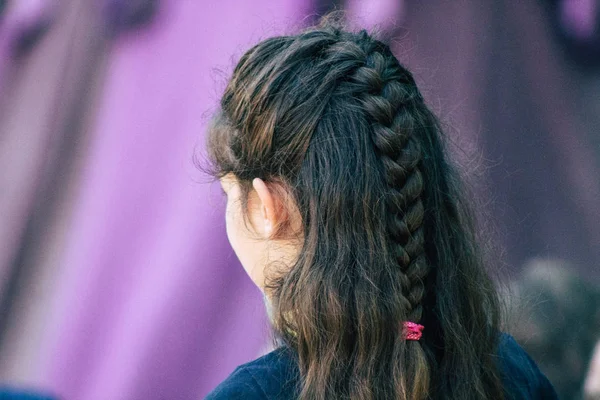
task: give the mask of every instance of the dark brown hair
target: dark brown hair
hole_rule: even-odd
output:
[[[286,190],[302,220],[302,246],[295,264],[268,274],[268,290],[272,298],[274,327],[281,340],[295,352],[302,377],[298,394],[300,399],[501,399],[503,392],[494,360],[498,338],[498,304],[495,289],[485,272],[474,229],[474,219],[464,199],[462,182],[445,154],[441,125],[426,105],[412,77],[386,45],[363,30],[354,34],[343,29],[340,24],[327,19],[319,25],[292,36],[273,37],[261,42],[243,54],[222,97],[219,111],[209,132],[208,149],[215,177],[234,174],[246,200],[255,176]],[[424,337],[419,341],[404,341],[401,334],[403,320],[424,324]]]

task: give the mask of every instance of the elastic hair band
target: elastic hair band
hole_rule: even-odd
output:
[[[422,334],[422,330],[424,329],[424,326],[410,321],[403,322],[403,332],[402,332],[404,340],[417,340],[417,341],[421,338]]]

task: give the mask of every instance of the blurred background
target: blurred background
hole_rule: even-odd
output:
[[[277,0],[0,0],[0,386],[44,393],[66,400],[200,399],[237,366],[256,357],[268,349],[269,333],[262,297],[241,269],[226,240],[221,195],[193,165],[193,155],[203,151],[205,127],[237,59],[254,43],[269,36],[297,31],[332,9],[344,9],[355,26],[378,29],[387,37],[401,62],[413,70],[427,100],[445,123],[480,200],[502,268],[496,274],[510,308],[506,327],[532,355],[565,400],[600,396],[600,306],[598,288],[600,280],[600,1],[596,0]]]

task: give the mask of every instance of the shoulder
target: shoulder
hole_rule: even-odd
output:
[[[539,369],[536,364],[510,334],[502,333],[500,339],[498,353],[500,371],[504,385],[506,389],[507,399],[557,399],[557,396],[552,385]]]
[[[36,393],[23,391],[7,387],[0,387],[0,399],[13,400],[53,400],[52,396]]]
[[[209,394],[206,400],[236,399],[259,400],[285,400],[295,398],[298,375],[296,363],[290,351],[283,348],[279,348],[251,362],[242,365],[235,369],[233,373]],[[511,335],[504,333],[500,336],[497,358],[498,363],[506,393],[506,400],[544,399],[555,400],[557,396],[551,384],[539,369],[535,363]]]
[[[291,353],[284,348],[279,348],[251,362],[239,366],[220,384],[207,396],[206,400],[236,399],[259,400],[282,400],[294,398],[295,383],[297,382],[297,368]]]
[[[236,399],[252,399],[250,400],[266,399],[267,397],[256,380],[249,374],[249,372],[241,367],[238,367],[228,378],[216,387],[213,391],[209,393],[205,400]]]

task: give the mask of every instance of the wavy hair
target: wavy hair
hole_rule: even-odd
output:
[[[503,391],[494,359],[498,341],[499,308],[495,289],[484,268],[484,259],[476,241],[474,217],[464,197],[463,183],[445,153],[443,132],[438,121],[424,101],[410,72],[402,66],[386,44],[363,31],[357,33],[346,31],[341,24],[330,18],[296,35],[273,37],[256,44],[241,57],[222,97],[219,111],[207,135],[211,172],[218,178],[232,173],[241,184],[244,205],[255,176],[290,197],[301,220],[301,232],[282,232],[302,239],[299,256],[293,265],[269,270],[267,290],[272,299],[274,328],[280,339],[295,352],[301,378],[298,394],[300,399],[502,399]],[[402,336],[402,321],[422,323],[425,327],[421,341],[405,341]]]

